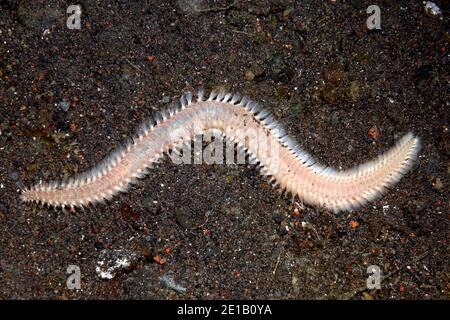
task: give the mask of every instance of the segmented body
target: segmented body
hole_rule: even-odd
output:
[[[382,195],[385,189],[399,180],[411,167],[420,147],[420,140],[409,132],[391,149],[374,160],[351,169],[340,171],[320,165],[290,138],[280,124],[268,112],[246,97],[231,94],[211,92],[210,97],[205,97],[203,91],[199,91],[195,100],[190,92],[182,96],[179,105],[156,114],[154,118],[143,124],[135,137],[122,148],[114,152],[101,163],[90,170],[65,182],[54,182],[39,184],[22,191],[21,200],[29,202],[37,202],[57,207],[79,207],[110,199],[117,193],[126,191],[130,183],[148,173],[148,169],[168,151],[192,139],[197,135],[213,130],[218,131],[246,150],[252,159],[258,161],[263,175],[270,176],[275,184],[310,204],[322,206],[334,211],[355,209]],[[275,159],[267,157],[269,145],[276,151]],[[257,139],[249,141],[248,135],[266,137],[264,143]]]

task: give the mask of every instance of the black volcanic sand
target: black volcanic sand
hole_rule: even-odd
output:
[[[382,30],[368,30],[366,8],[374,1],[271,1],[245,2],[184,0],[161,3],[82,1],[82,30],[69,30],[66,26],[66,1],[4,1],[0,2],[0,298],[53,298],[214,299],[219,298],[320,299],[339,298],[362,299],[448,299],[449,139],[449,63],[448,2],[436,1],[444,16],[428,16],[421,1],[380,1]],[[359,164],[390,148],[405,132],[412,131],[422,138],[423,145],[416,167],[382,198],[357,211],[336,214],[309,206],[296,213],[290,198],[281,196],[252,168],[245,165],[176,165],[167,160],[127,193],[117,196],[110,203],[81,211],[64,211],[19,203],[20,188],[42,180],[66,178],[90,168],[131,135],[145,118],[168,105],[186,91],[219,88],[248,95],[272,111],[296,140],[322,163],[343,169]],[[385,276],[379,290],[366,290],[367,267],[376,264]],[[68,290],[66,286],[68,265],[81,267],[81,290]],[[121,258],[130,265],[112,270],[113,279],[101,279],[96,269],[119,263]]]

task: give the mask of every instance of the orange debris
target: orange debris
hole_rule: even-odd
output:
[[[349,223],[349,224],[352,229],[356,229],[359,225],[359,224],[360,223],[355,220],[351,220]]]
[[[368,131],[368,133],[371,137],[373,140],[377,140],[378,139],[379,133],[378,129],[375,127],[371,127]]]
[[[154,261],[155,261],[160,264],[161,264],[161,265],[166,263],[167,260],[166,259],[161,257],[160,255],[157,255],[153,257]]]

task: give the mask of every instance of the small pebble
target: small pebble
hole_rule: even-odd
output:
[[[362,292],[364,300],[374,300],[374,297],[367,292],[363,292],[363,294]]]
[[[436,178],[435,183],[433,185],[436,190],[441,190],[443,187],[444,186],[443,183],[440,178]]]
[[[264,76],[265,72],[264,68],[258,65],[255,65],[246,71],[244,75],[245,80],[250,81],[254,80],[255,78],[259,78],[263,76]]]
[[[442,15],[442,13],[440,9],[435,3],[431,1],[427,1],[425,4],[425,10],[428,15],[432,17],[438,17]]]
[[[18,180],[19,176],[19,173],[17,171],[13,171],[15,172],[12,172],[10,176],[12,180],[16,180],[14,181]]]
[[[58,105],[62,110],[66,112],[68,111],[70,107],[70,103],[67,101],[63,101],[58,104]]]
[[[298,278],[297,277],[293,275],[291,281],[292,281],[292,285],[295,286],[296,286],[298,282]]]
[[[133,252],[126,250],[122,250],[120,249],[112,250],[105,249],[100,252],[98,262],[97,260],[96,272],[99,278],[109,280],[115,277],[118,272],[126,270],[130,268],[132,264],[136,261],[137,255]]]
[[[245,73],[245,77],[244,75],[245,80],[250,81],[254,80],[255,76],[255,75],[251,70],[247,70]]]

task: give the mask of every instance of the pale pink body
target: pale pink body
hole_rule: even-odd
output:
[[[143,126],[134,141],[82,176],[76,177],[68,182],[37,185],[28,190],[23,191],[21,197],[23,201],[34,201],[55,206],[83,206],[110,198],[120,191],[125,191],[129,183],[145,175],[149,167],[169,150],[192,138],[209,130],[218,130],[227,137],[246,149],[250,156],[258,160],[264,175],[271,176],[279,186],[308,203],[325,207],[334,211],[355,209],[381,195],[384,189],[398,181],[411,166],[419,149],[419,139],[410,134],[406,135],[390,150],[369,163],[344,171],[338,171],[319,165],[290,139],[278,123],[255,103],[246,98],[240,99],[237,95],[212,93],[207,100],[203,98],[203,93],[199,92],[199,98],[194,102],[190,93],[182,97],[181,106],[162,113],[156,123]],[[273,153],[269,158],[267,147],[271,146]],[[255,135],[260,138],[253,140],[247,137]]]

